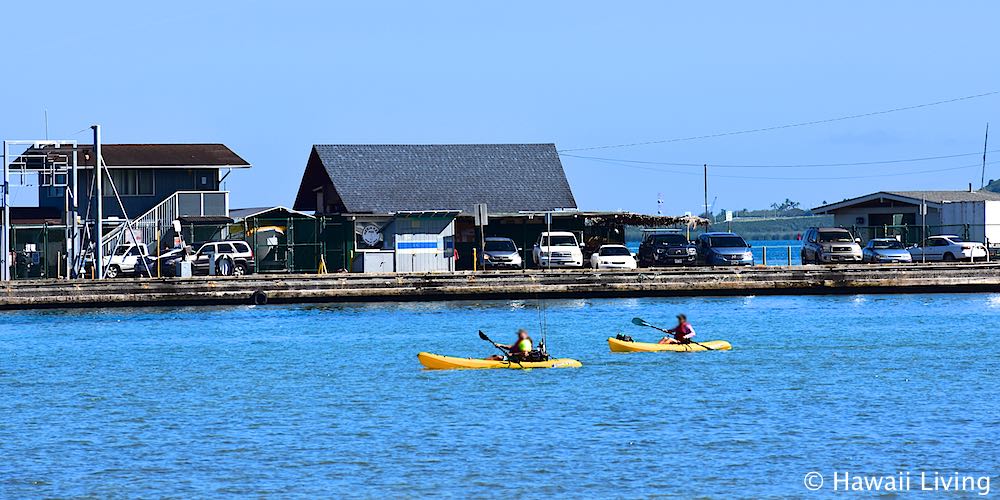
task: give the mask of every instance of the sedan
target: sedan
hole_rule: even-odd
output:
[[[940,235],[927,238],[924,246],[908,249],[913,261],[947,261],[985,259],[988,253],[984,244],[976,242],[968,242],[956,235]]]
[[[912,257],[901,242],[892,238],[876,238],[869,241],[863,249],[862,261],[869,263],[907,263],[912,262]]]
[[[637,263],[634,257],[628,248],[622,245],[603,245],[590,257],[591,267],[595,269],[637,269]]]

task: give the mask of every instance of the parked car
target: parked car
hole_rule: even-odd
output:
[[[969,242],[956,235],[940,235],[928,237],[924,247],[915,247],[908,249],[913,261],[949,261],[983,259],[988,255],[984,244],[976,242]]]
[[[582,250],[583,245],[578,240],[575,234],[571,232],[554,232],[542,232],[533,247],[533,263],[539,267],[582,267],[584,262]]]
[[[863,254],[862,261],[869,263],[908,263],[912,261],[911,255],[903,244],[899,241],[893,238],[876,238],[869,241],[863,249]]]
[[[754,258],[749,245],[742,237],[734,233],[724,232],[708,232],[700,235],[696,241],[698,261],[703,264],[715,266],[740,265],[754,265]]]
[[[131,276],[136,274],[137,268],[142,266],[148,255],[148,250],[145,244],[139,244],[125,243],[117,246],[111,255],[102,257],[102,266],[105,270],[104,277],[111,279],[117,278],[123,276]]]
[[[519,253],[521,249],[517,247],[515,243],[512,239],[503,237],[486,237],[484,243],[484,252],[480,259],[480,263],[484,269],[515,268],[521,268],[523,263],[522,259]]]
[[[803,246],[801,252],[801,260],[803,264],[818,263],[853,262],[861,262],[863,255],[860,244],[861,240],[854,237],[849,230],[842,228],[820,228],[814,227],[808,229],[803,236]]]
[[[639,264],[644,267],[675,265],[695,265],[697,260],[697,247],[687,239],[685,235],[678,231],[654,232],[645,233],[639,247],[638,254]]]
[[[211,262],[210,255],[215,254],[219,255],[218,259],[228,260],[232,267],[229,273],[224,269],[216,272],[223,275],[227,274],[238,276],[255,273],[255,263],[252,249],[245,241],[230,241],[208,242],[200,246],[197,252],[192,255],[185,255],[185,253],[178,253],[164,259],[161,263],[161,270],[166,275],[171,276],[176,274],[177,262],[182,259],[191,260],[192,275],[208,275]]]
[[[626,246],[613,244],[611,245],[602,245],[597,252],[593,253],[590,259],[591,267],[595,269],[635,269],[638,267],[635,259],[630,250]]]
[[[137,263],[135,269],[135,276],[142,277],[173,276],[176,266],[175,262],[178,257],[184,254],[184,249],[180,248],[177,248],[163,252],[159,255],[149,255],[144,257],[146,264]],[[167,269],[169,263],[170,268]]]

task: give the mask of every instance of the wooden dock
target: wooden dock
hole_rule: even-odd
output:
[[[731,268],[646,269],[633,271],[564,270],[547,272],[542,270],[419,274],[255,275],[241,277],[198,277],[185,279],[51,280],[16,281],[0,285],[0,309],[198,305],[328,302],[464,300],[473,299],[624,297],[723,295],[898,293],[1000,292],[1000,264],[960,264],[856,265]]]

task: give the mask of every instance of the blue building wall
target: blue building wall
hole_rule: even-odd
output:
[[[129,217],[133,218],[141,215],[178,191],[217,191],[219,187],[219,169],[142,169],[148,172],[152,172],[153,180],[152,194],[134,195],[122,195],[121,199]],[[61,210],[65,207],[64,188],[39,186],[39,206],[57,208]],[[93,175],[92,170],[81,170],[78,186],[80,213],[86,213],[86,208],[90,201],[89,197]],[[113,193],[106,189],[104,193],[104,214],[106,218],[124,216]],[[117,186],[122,193],[123,187]],[[119,171],[124,169],[113,169]]]

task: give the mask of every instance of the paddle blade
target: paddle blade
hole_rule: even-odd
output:
[[[649,324],[645,321],[639,317],[635,317],[630,321],[634,324],[640,326],[648,326]]]
[[[485,341],[490,341],[490,339],[488,337],[483,331],[479,331],[478,334],[481,339]]]

